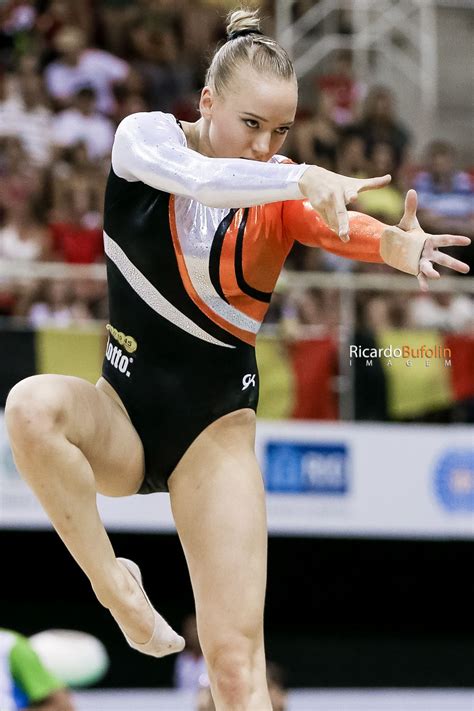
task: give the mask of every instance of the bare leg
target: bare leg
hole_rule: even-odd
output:
[[[141,443],[125,412],[111,397],[89,383],[73,377],[43,375],[25,379],[12,389],[6,404],[6,423],[17,468],[37,496],[59,535],[88,578],[99,601],[108,608],[130,638],[139,643],[149,641],[153,631],[153,613],[135,581],[116,559],[111,543],[98,514],[96,503],[96,491],[112,496],[126,496],[136,492],[143,477],[144,461]]]
[[[208,667],[213,695],[217,711],[271,711],[266,679],[263,634],[263,614],[266,579],[267,543],[265,502],[262,478],[254,454],[255,417],[251,410],[241,410],[216,421],[200,435],[184,456],[169,481],[172,508],[179,535],[186,555],[195,597],[199,636]]]

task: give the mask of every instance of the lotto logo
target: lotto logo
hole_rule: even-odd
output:
[[[132,364],[134,359],[125,355],[121,349],[116,346],[113,346],[108,340],[106,351],[106,358],[110,363],[113,367],[119,370],[119,372],[124,373],[126,377],[130,377],[130,372],[128,368]]]

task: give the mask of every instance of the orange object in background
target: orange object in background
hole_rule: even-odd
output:
[[[444,341],[444,345],[452,351],[450,374],[451,372],[451,381],[454,397],[456,401],[462,401],[470,398],[474,398],[474,336],[463,334],[450,334],[445,336]]]
[[[298,341],[289,346],[289,352],[293,367],[295,379],[295,402],[292,417],[298,419],[338,420],[338,399],[333,387],[333,380],[338,370],[338,354],[337,345],[333,337]]]
[[[63,261],[70,263],[80,263],[84,264],[93,263],[99,260],[103,260],[103,236],[102,229],[92,229],[71,223],[58,223],[49,224],[53,240],[53,245]]]

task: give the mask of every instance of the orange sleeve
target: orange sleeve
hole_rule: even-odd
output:
[[[342,242],[336,232],[330,229],[320,216],[311,206],[307,200],[299,200],[295,201],[284,201],[283,206],[283,227],[286,240],[297,241],[308,246],[319,247],[339,256],[360,261],[383,263],[383,259],[380,255],[380,237],[387,225],[367,215],[349,210],[350,230],[350,241],[346,243]]]

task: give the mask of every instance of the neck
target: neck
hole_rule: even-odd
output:
[[[211,157],[215,157],[211,147],[209,139],[208,124],[202,117],[199,120],[193,123],[185,122],[181,122],[187,141],[189,148],[206,156]]]

